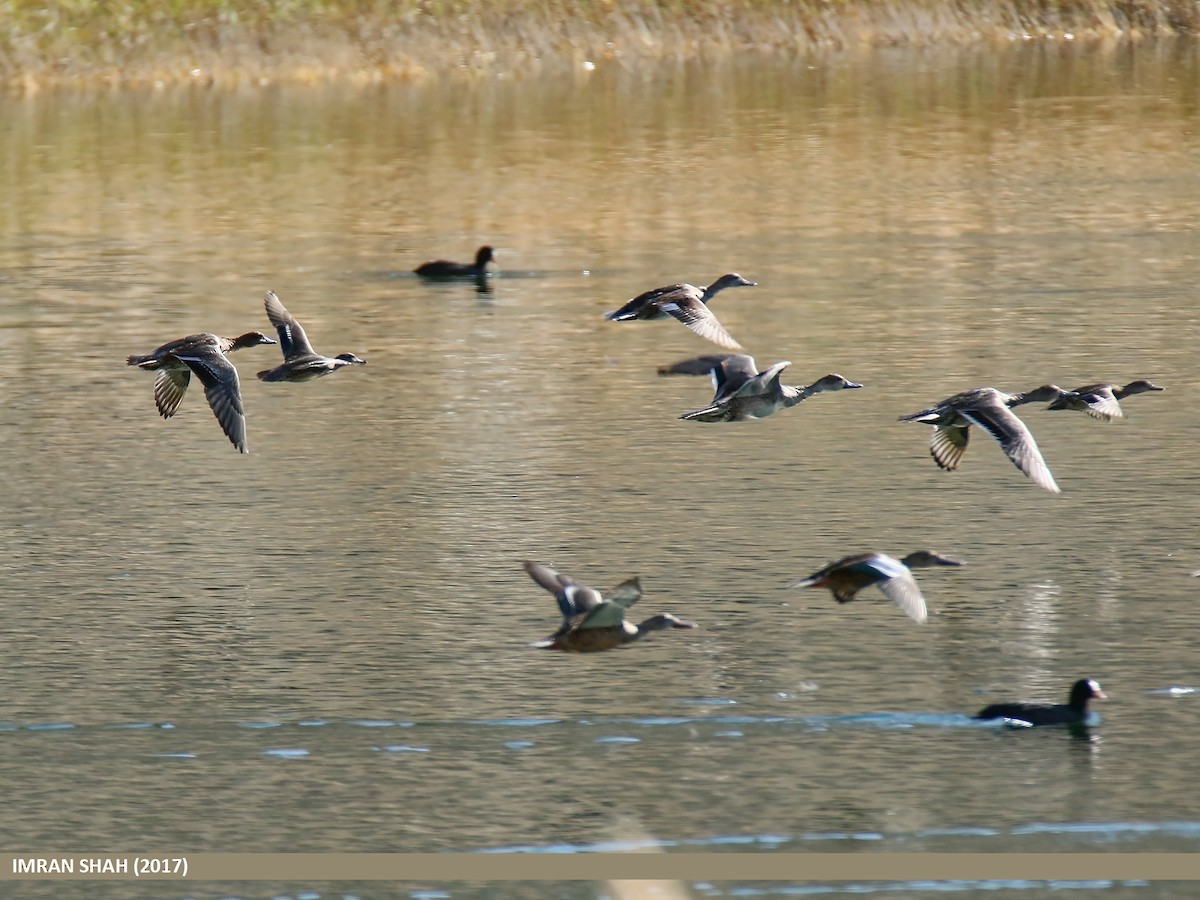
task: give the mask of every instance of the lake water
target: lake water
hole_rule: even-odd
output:
[[[588,851],[622,840],[671,852],[1200,851],[1200,803],[1190,786],[1200,692],[1196,649],[1200,408],[1196,359],[1200,265],[1200,67],[1194,45],[1098,49],[1027,45],[999,53],[880,53],[863,60],[583,71],[575,78],[340,89],[41,96],[0,106],[0,481],[0,760],[6,845],[44,851]],[[704,284],[729,270],[759,283],[721,296],[712,308],[761,365],[791,359],[784,381],[803,385],[832,370],[864,384],[755,422],[705,425],[676,418],[712,397],[705,379],[659,379],[656,367],[718,349],[674,322],[606,323],[601,316],[642,290],[680,280]],[[273,288],[324,353],[355,352],[369,363],[308,384],[261,384],[252,373],[279,364],[276,346],[238,351],[251,454],[233,451],[194,385],[172,421],[155,414],[151,378],[123,361],[190,332],[268,330],[261,297]],[[896,420],[958,391],[986,384],[1013,391],[1142,377],[1167,389],[1125,401],[1125,422],[1021,407],[1063,492],[1053,496],[1023,477],[982,433],[955,474],[928,458],[929,428]],[[635,613],[671,612],[700,624],[609,653],[568,656],[529,648],[559,624],[555,602],[522,572],[523,559],[543,560],[602,590],[638,574],[646,593]],[[967,567],[919,572],[931,620],[917,626],[872,588],[850,605],[783,585],[851,552],[925,549],[965,559]],[[1110,696],[1090,733],[984,727],[967,716],[999,698],[1063,700],[1071,681],[1094,676]],[[988,882],[990,896],[1193,896],[1164,884]],[[421,283],[409,270],[430,257],[468,258],[489,242],[500,264],[487,286]],[[782,885],[688,884],[691,896],[777,895]],[[434,885],[448,896],[533,896],[528,886]],[[860,885],[859,893],[940,897],[931,885]],[[393,896],[389,887],[309,888],[323,896]],[[603,886],[542,885],[543,896],[597,896]],[[159,885],[139,896],[206,896],[194,886]],[[26,886],[31,896],[72,896],[63,885]],[[268,888],[235,884],[225,895],[258,896]]]

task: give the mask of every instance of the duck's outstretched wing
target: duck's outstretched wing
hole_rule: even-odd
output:
[[[924,623],[927,619],[927,607],[916,581],[911,572],[905,567],[901,566],[904,571],[892,577],[878,583],[880,590],[890,599],[894,602],[912,619],[919,623]]]
[[[961,417],[987,431],[999,444],[1009,458],[1024,474],[1046,490],[1056,493],[1061,492],[1046,464],[1031,432],[1018,416],[1000,402],[958,411]],[[965,430],[962,445],[965,450]]]
[[[730,335],[717,319],[708,306],[698,299],[690,297],[677,299],[673,298],[661,301],[660,309],[680,321],[697,334],[721,346],[736,350],[741,349],[741,345]]]
[[[279,343],[285,360],[313,354],[314,351],[301,325],[287,310],[273,291],[267,291],[264,302],[266,312],[271,323],[275,328],[279,337]]]
[[[203,384],[209,405],[227,437],[240,452],[247,454],[246,427],[237,369],[219,350],[191,356],[178,356]]]
[[[626,580],[616,587],[607,599],[613,603],[627,609],[635,604],[643,595],[639,578],[635,577]]]

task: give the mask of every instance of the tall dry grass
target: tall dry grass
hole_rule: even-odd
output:
[[[234,83],[249,81],[386,81],[452,73],[518,76],[557,67],[763,54],[821,54],[884,46],[964,44],[1038,39],[1113,40],[1200,33],[1200,4],[1192,0],[740,0],[268,0],[62,0],[53,4],[24,0],[0,0],[0,78],[11,86],[33,90],[52,85],[158,85],[181,82]]]

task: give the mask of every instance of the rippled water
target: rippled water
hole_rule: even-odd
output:
[[[1195,49],[1160,46],[1106,53],[1028,47],[997,56],[880,55],[864,63],[596,72],[579,80],[328,91],[37,97],[0,108],[0,423],[5,500],[0,516],[0,763],[9,844],[31,848],[301,851],[593,851],[634,844],[673,852],[1200,850],[1200,807],[1182,785],[1193,760],[1197,697],[1196,374],[1200,135]],[[710,426],[676,419],[712,396],[703,379],[658,379],[655,367],[715,349],[674,322],[605,323],[600,316],[641,290],[678,280],[705,283],[732,269],[759,283],[718,298],[713,310],[762,365],[788,358],[791,384],[836,370],[867,388],[820,397],[764,421]],[[155,415],[150,378],[123,360],[188,332],[266,329],[262,293],[276,290],[324,353],[355,352],[370,363],[306,385],[260,384],[251,373],[278,364],[274,346],[238,351],[252,454],[235,454],[194,387],[171,422]],[[1042,492],[978,435],[960,471],[942,474],[927,456],[928,429],[895,420],[969,386],[1028,387],[1150,377],[1168,391],[1129,399],[1120,424],[1022,407],[1064,494]],[[669,611],[701,624],[618,652],[574,657],[529,649],[557,626],[555,604],[521,570],[525,558],[544,560],[603,590],[636,573],[647,592],[637,612]],[[920,573],[932,619],[918,627],[872,590],[851,606],[782,585],[850,552],[927,547],[967,560],[967,567]],[[983,726],[967,716],[997,698],[1060,698],[1081,675],[1099,678],[1110,698],[1089,734]],[[878,885],[862,891],[921,897],[958,889],[1004,897],[1077,890],[1117,897],[1173,894],[1138,882],[1050,884],[1017,879],[984,885]],[[500,266],[488,289],[421,283],[408,271],[436,255],[467,259],[482,242],[496,246]],[[797,886],[691,884],[694,896],[804,896]],[[522,896],[518,887],[446,887],[451,895]],[[546,895],[595,896],[595,885],[560,885]]]

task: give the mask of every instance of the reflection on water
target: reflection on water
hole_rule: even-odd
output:
[[[1079,849],[1075,825],[1138,828],[1134,849],[1196,849],[1196,833],[1169,830],[1200,817],[1176,784],[1192,731],[1196,445],[1197,63],[1194,47],[1158,45],[1098,55],[1027,46],[999,56],[880,54],[857,66],[752,65],[599,72],[584,80],[333,90],[41,97],[4,106],[0,218],[0,368],[2,613],[0,770],[11,787],[5,820],[24,846],[171,844],[191,848],[431,850],[595,845],[622,815],[635,816],[652,840],[672,847],[775,834],[800,851],[807,835],[842,835],[827,846],[951,849],[965,828],[972,850]],[[156,416],[148,384],[123,365],[127,354],[194,331],[262,329],[265,290],[274,289],[320,343],[370,359],[368,368],[306,385],[263,385],[250,376],[274,347],[239,352],[251,455],[233,453],[194,388],[170,422]],[[720,297],[720,318],[764,366],[787,358],[800,382],[834,371],[865,385],[752,423],[701,425],[676,419],[712,396],[701,379],[659,379],[656,367],[709,349],[675,323],[605,324],[601,314],[651,286],[739,271],[760,287]],[[1138,377],[1168,388],[1130,402],[1123,423],[1022,407],[1064,495],[1037,490],[977,435],[960,472],[941,473],[928,458],[928,437],[895,419],[969,386],[1029,387]],[[528,648],[557,625],[556,606],[520,570],[524,558],[545,559],[596,585],[639,575],[650,605],[700,623],[696,632],[651,636],[629,650],[579,657]],[[822,592],[786,592],[782,585],[850,552],[926,549],[967,560],[959,578],[927,587],[930,623],[916,626],[878,596],[840,607]],[[1083,675],[1100,678],[1111,698],[1091,742],[1057,731],[959,727],[986,699],[1055,699]],[[461,257],[485,241],[496,245],[499,269],[486,285],[422,283],[410,270],[429,257]],[[140,800],[147,789],[170,797],[169,814]],[[1020,834],[1033,822],[1062,832]]]

